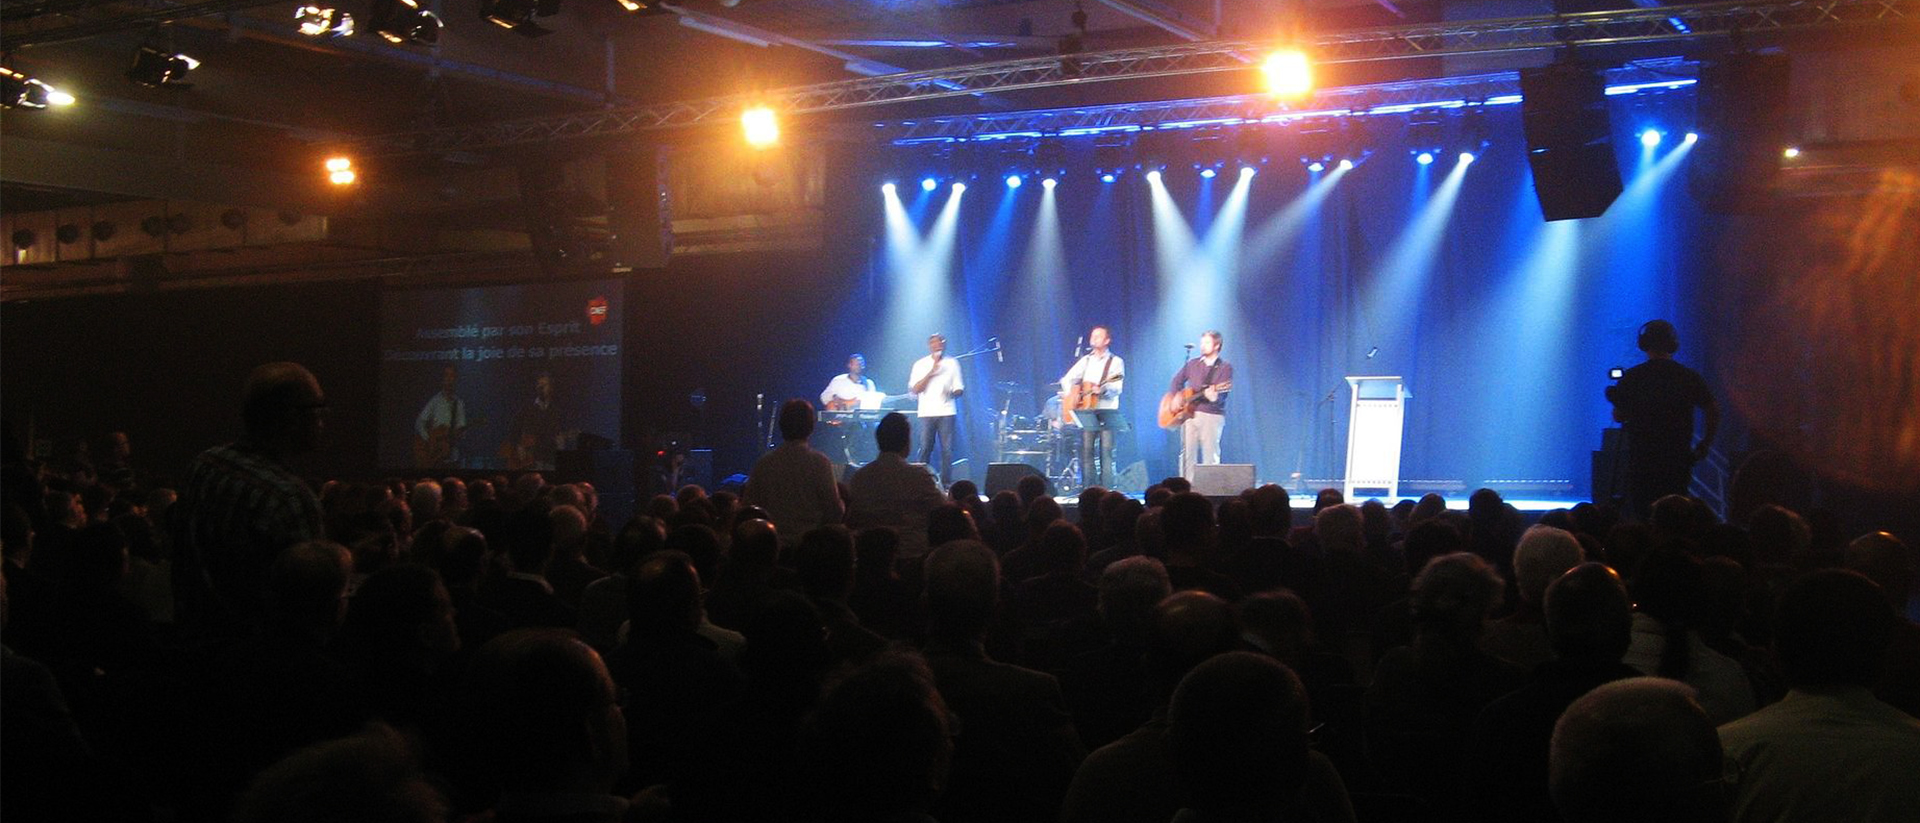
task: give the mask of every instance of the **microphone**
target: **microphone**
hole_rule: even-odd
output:
[[[993,345],[993,351],[996,356],[996,363],[1004,363],[1001,344],[997,337],[989,338],[989,342]]]
[[[1084,336],[1081,336],[1076,339],[1075,358],[1077,359],[1083,355],[1085,338]]]
[[[1365,356],[1365,359],[1373,359],[1377,354],[1380,349],[1376,346],[1369,349]]]

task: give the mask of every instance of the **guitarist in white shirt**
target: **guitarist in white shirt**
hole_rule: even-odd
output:
[[[1064,416],[1069,416],[1077,409],[1119,409],[1119,397],[1124,387],[1124,360],[1110,351],[1111,335],[1105,326],[1095,326],[1087,337],[1091,350],[1079,358],[1059,382],[1067,397],[1062,405]],[[1080,461],[1083,486],[1099,486],[1111,488],[1113,483],[1114,432],[1110,430],[1096,432],[1083,430],[1081,434]]]

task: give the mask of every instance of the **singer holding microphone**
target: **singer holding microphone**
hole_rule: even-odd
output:
[[[933,333],[928,340],[930,354],[913,363],[909,377],[909,393],[918,400],[917,461],[926,464],[936,472],[943,487],[950,482],[950,470],[956,434],[957,399],[965,390],[958,363],[945,355],[947,341],[943,334]],[[937,464],[932,459],[937,441],[939,457]]]

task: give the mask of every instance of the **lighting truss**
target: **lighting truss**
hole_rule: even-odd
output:
[[[1252,94],[1204,98],[929,117],[874,124],[871,130],[899,145],[966,140],[989,141],[1008,138],[1071,137],[1152,129],[1270,124],[1357,114],[1397,114],[1415,111],[1519,103],[1520,91],[1517,72],[1506,71],[1442,78],[1320,89],[1309,99],[1280,109],[1268,95]],[[1638,61],[1608,72],[1609,87],[1623,92],[1692,86],[1698,65],[1677,57]]]
[[[364,137],[348,147],[363,156],[483,150],[548,141],[686,127],[734,117],[756,101],[790,116],[994,92],[1054,87],[1096,82],[1247,70],[1237,55],[1264,50],[1269,44],[1259,41],[1209,41],[1075,54],[1071,61],[1055,56],[1000,61],[789,88],[751,97],[737,95],[453,128]],[[1909,25],[1920,18],[1920,0],[1737,0],[1708,4],[1612,10],[1572,14],[1399,26],[1319,34],[1310,49],[1320,64],[1687,40],[1722,35],[1850,25]]]

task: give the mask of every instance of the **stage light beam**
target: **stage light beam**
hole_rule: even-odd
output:
[[[1057,180],[1050,177],[1043,179],[1042,183],[1043,187],[1050,190],[1054,188],[1057,184]]]
[[[1277,97],[1294,98],[1302,96],[1313,89],[1313,80],[1311,62],[1303,51],[1291,48],[1278,50],[1269,55],[1260,67],[1269,93]]]
[[[882,187],[881,187],[883,194],[890,196],[897,196],[897,185],[891,181],[883,183]]]

